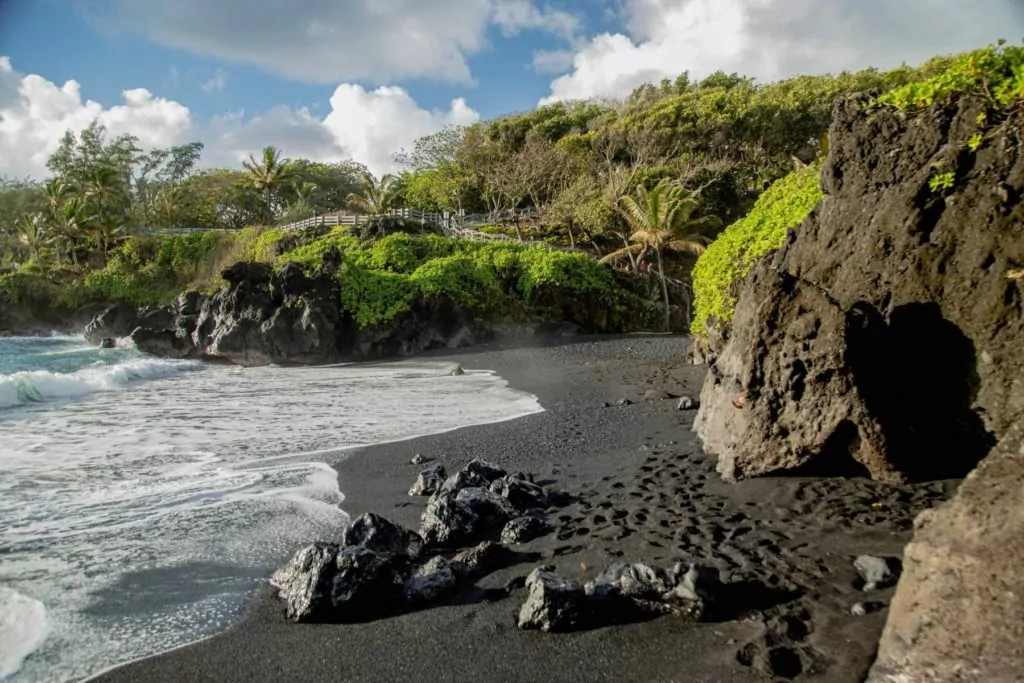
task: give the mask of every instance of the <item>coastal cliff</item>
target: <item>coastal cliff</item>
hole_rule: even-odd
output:
[[[1024,414],[1024,303],[1020,266],[1024,264],[1022,119],[1015,109],[999,112],[984,98],[966,95],[914,112],[878,105],[872,97],[857,97],[838,105],[830,131],[831,147],[820,174],[825,197],[776,253],[758,263],[742,285],[732,324],[710,336],[709,367],[694,428],[708,451],[718,456],[718,472],[729,481],[779,473],[836,476],[867,476],[885,483],[961,478],[979,466],[948,506],[922,514],[904,560],[906,571],[898,587],[870,680],[1010,680],[1024,665],[1020,626],[1024,621],[1024,587],[1018,568],[1023,552],[1020,428]]]

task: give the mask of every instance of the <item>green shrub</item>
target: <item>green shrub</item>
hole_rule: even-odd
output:
[[[327,235],[279,256],[277,260],[278,266],[291,261],[299,263],[309,268],[317,268],[321,266],[323,254],[332,247],[336,247],[343,253],[358,249],[360,244],[358,238],[343,232],[333,232]]]
[[[990,46],[945,60],[940,71],[928,78],[909,83],[878,98],[877,104],[891,105],[903,110],[919,110],[947,101],[957,95],[979,95],[998,107],[1008,107],[1024,99],[1024,47],[1008,46],[1001,42],[998,46]]]
[[[694,318],[691,329],[694,334],[705,334],[709,317],[714,316],[724,322],[731,321],[736,301],[730,291],[733,283],[744,278],[759,259],[782,246],[788,230],[799,225],[824,196],[820,186],[820,167],[812,166],[795,172],[773,184],[758,200],[749,215],[729,227],[715,240],[698,260],[693,271],[695,297],[694,306]]]
[[[139,268],[119,255],[115,255],[103,269],[90,272],[84,277],[84,286],[88,299],[98,301],[112,301],[125,302],[140,306],[168,304],[182,288],[175,278],[157,263],[152,262]]]
[[[392,321],[396,316],[409,310],[419,294],[419,290],[409,275],[389,272],[365,269],[346,260],[338,274],[340,289],[342,313],[351,314],[360,328],[369,329]]]
[[[540,288],[547,287],[556,287],[578,293],[611,292],[617,288],[611,269],[598,263],[587,255],[576,252],[568,252],[537,246],[524,249],[519,255],[519,263],[521,274],[518,285],[519,290],[526,299],[531,299]]]
[[[422,295],[427,297],[448,298],[462,305],[479,312],[485,312],[499,306],[502,294],[498,280],[494,270],[483,266],[477,261],[466,255],[455,255],[428,260],[413,273],[411,278]]]

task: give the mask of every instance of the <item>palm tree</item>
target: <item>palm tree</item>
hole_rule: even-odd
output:
[[[51,218],[57,221],[63,209],[65,203],[74,193],[74,187],[59,178],[52,178],[44,184],[43,189],[44,198],[48,207]]]
[[[78,266],[77,251],[77,246],[88,221],[85,216],[85,203],[80,197],[72,197],[65,202],[55,217],[55,233],[51,240],[59,250],[63,249],[69,252],[74,265]]]
[[[108,213],[97,216],[93,228],[98,248],[102,254],[106,255],[123,231],[123,224],[117,216]]]
[[[641,185],[637,188],[636,199],[629,196],[620,197],[617,209],[633,231],[629,238],[633,244],[607,255],[601,259],[602,264],[626,256],[638,255],[641,259],[649,250],[655,253],[665,307],[665,331],[670,331],[671,310],[666,277],[663,264],[663,252],[667,250],[701,254],[706,248],[707,238],[697,234],[699,230],[719,226],[721,222],[713,216],[696,219],[691,218],[699,205],[695,196],[667,179],[660,182],[650,191]]]
[[[100,165],[91,171],[86,180],[85,197],[94,202],[93,212],[98,217],[102,217],[115,209],[118,200],[124,199],[126,192],[124,180],[119,170],[111,165]]]
[[[41,248],[46,244],[47,238],[45,228],[44,216],[40,213],[30,214],[25,213],[21,218],[16,225],[19,242],[27,248],[32,259],[38,262]]]
[[[273,192],[292,179],[293,169],[290,160],[281,158],[280,151],[271,146],[264,148],[260,161],[251,154],[248,161],[243,161],[243,165],[247,172],[254,187],[265,194],[266,208],[268,220],[273,221],[273,206],[272,202]]]
[[[362,190],[361,194],[350,193],[346,199],[347,206],[359,212],[370,215],[381,215],[394,208],[399,199],[399,195],[397,179],[394,175],[386,174],[378,180],[371,172],[365,172],[361,179]]]
[[[292,186],[296,196],[296,201],[292,203],[291,208],[307,211],[311,209],[312,198],[318,188],[317,184],[312,182],[293,182]]]

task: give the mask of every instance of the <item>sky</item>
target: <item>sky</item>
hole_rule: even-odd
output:
[[[98,118],[112,134],[133,133],[145,149],[196,141],[205,143],[201,165],[239,167],[241,160],[271,144],[289,157],[328,161],[355,159],[379,174],[400,170],[393,155],[419,138],[451,125],[464,125],[562,100],[625,97],[635,86],[688,72],[696,79],[721,69],[771,81],[795,75],[919,63],[932,56],[977,48],[1004,38],[1016,42],[1024,35],[1024,0],[0,0],[0,177],[43,179],[46,161],[67,129],[78,131]]]

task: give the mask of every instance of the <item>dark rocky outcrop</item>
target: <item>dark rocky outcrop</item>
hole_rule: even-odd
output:
[[[670,571],[643,563],[611,565],[585,585],[558,577],[549,566],[536,568],[526,579],[528,595],[519,612],[518,628],[558,632],[598,628],[614,624],[638,621],[666,614],[676,615],[692,621],[699,621],[721,588],[718,571],[712,567],[678,564]]]
[[[966,479],[949,505],[921,513],[915,523],[915,535],[904,554],[904,572],[898,584],[878,650],[877,659],[868,678],[870,683],[897,683],[903,681],[961,681],[975,683],[1018,681],[1024,669],[1024,573],[1020,570],[1024,554],[1024,421],[1011,426],[993,452]]]
[[[129,304],[119,303],[110,306],[96,315],[94,319],[85,327],[84,336],[89,343],[97,344],[106,339],[116,339],[130,336],[140,323],[140,314],[137,308]]]
[[[967,142],[977,133],[984,104],[967,98],[914,115],[866,106],[863,98],[838,105],[831,131],[831,148],[821,175],[826,197],[778,252],[759,263],[742,286],[732,325],[708,340],[709,370],[695,427],[708,450],[719,455],[719,471],[729,480],[780,472],[813,475],[862,475],[889,482],[967,477],[951,504],[922,513],[917,520],[869,681],[1016,681],[1024,667],[1024,495],[1024,287],[1020,272],[1024,259],[1024,120],[1018,111],[1002,115],[975,152]],[[890,562],[857,561],[867,588],[895,580]],[[953,187],[935,190],[929,183],[939,173],[952,175]],[[871,611],[863,604],[854,613]]]
[[[170,307],[138,310],[127,304],[112,305],[94,317],[87,327],[85,336],[92,344],[108,338],[131,337],[139,350],[155,355],[176,358],[224,359],[243,366],[279,364],[317,364],[415,354],[434,348],[466,346],[490,338],[490,333],[468,310],[448,300],[419,301],[389,324],[361,330],[350,317],[341,315],[341,295],[336,273],[342,259],[337,249],[324,254],[324,267],[309,276],[298,263],[287,263],[278,271],[264,263],[238,262],[221,272],[226,286],[208,298],[197,292],[182,293]]]
[[[366,514],[356,520],[347,528],[341,545],[314,543],[298,551],[289,564],[276,572],[270,581],[286,604],[287,617],[296,621],[352,621],[379,617],[393,609],[403,596],[421,595],[436,588],[438,582],[427,577],[428,571],[417,574],[419,581],[405,587],[414,560],[418,557],[422,542],[416,534],[374,514]]]
[[[428,544],[449,545],[472,541],[492,532],[498,532],[510,521],[530,509],[543,507],[547,497],[542,487],[530,481],[528,475],[521,473],[510,474],[496,465],[478,459],[471,462],[447,479],[431,496],[421,517],[420,534]]]
[[[340,544],[313,543],[299,550],[289,563],[274,573],[270,581],[285,604],[288,618],[299,622],[322,621],[343,622],[375,619],[430,603],[489,573],[508,565],[516,555],[506,547],[488,540],[449,556],[437,548],[427,550],[420,535],[373,513],[366,513],[346,526]],[[468,540],[481,531],[494,528],[516,512],[509,501],[483,487],[467,487],[450,491],[439,498],[465,516],[465,526],[451,526],[446,541]],[[465,477],[504,477],[504,471],[483,461],[473,461],[459,472]]]
[[[445,467],[440,463],[436,463],[421,471],[416,480],[408,492],[408,496],[428,496],[437,492],[445,482],[447,475]]]
[[[1018,119],[1005,122],[1003,130],[973,154],[967,149],[983,107],[970,100],[912,117],[887,108],[866,110],[864,99],[839,104],[831,130],[831,147],[821,175],[826,197],[780,250],[756,265],[742,288],[731,327],[715,347],[695,426],[708,451],[719,455],[719,471],[729,480],[784,471],[811,474],[863,474],[885,481],[961,477],[971,470],[1024,408],[1022,282],[1009,274],[1024,261],[1021,196],[1024,192],[1024,156]],[[928,183],[939,170],[955,174],[955,186],[947,192],[933,190]]]
[[[551,529],[545,520],[535,516],[527,516],[514,519],[506,524],[501,533],[501,543],[509,545],[526,543],[546,534]]]

